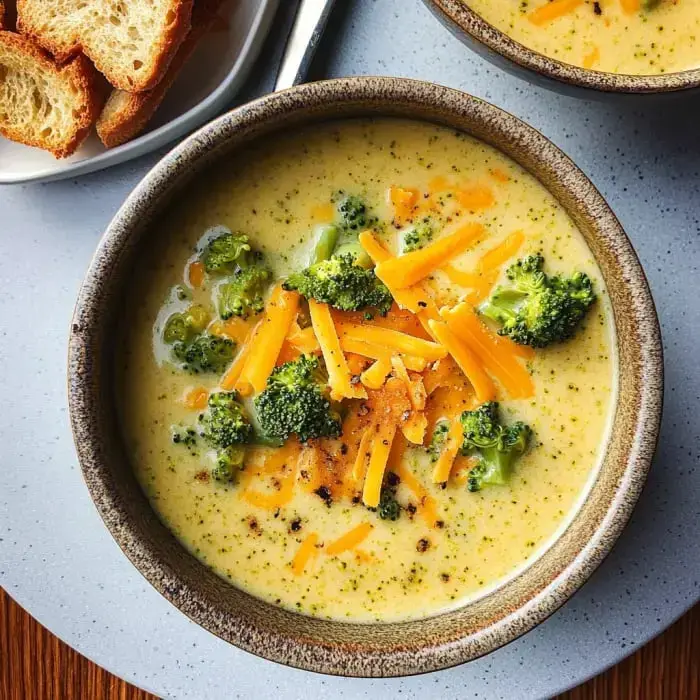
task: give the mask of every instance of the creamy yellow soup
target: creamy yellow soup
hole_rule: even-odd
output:
[[[417,619],[463,604],[514,575],[543,551],[576,511],[599,464],[615,402],[614,333],[606,290],[593,257],[570,218],[541,184],[498,151],[463,134],[428,124],[394,120],[360,120],[331,123],[256,143],[204,177],[180,197],[153,233],[153,244],[134,276],[132,295],[126,308],[123,345],[117,372],[124,437],[138,478],[158,515],[187,549],[223,578],[258,597],[296,611],[325,618],[366,622]],[[386,192],[395,187],[410,188],[431,205],[442,226],[436,240],[468,222],[482,224],[483,233],[470,248],[432,275],[427,285],[440,304],[451,305],[474,291],[455,282],[464,273],[473,274],[485,255],[516,235],[518,256],[541,250],[550,272],[586,271],[595,282],[598,300],[572,340],[536,352],[522,363],[533,379],[534,396],[515,400],[497,383],[503,419],[527,421],[536,436],[509,483],[469,493],[463,478],[451,477],[445,486],[431,482],[432,465],[424,447],[414,446],[391,456],[386,470],[400,477],[395,496],[403,509],[397,521],[383,520],[361,502],[362,484],[354,484],[346,472],[344,488],[323,482],[339,468],[330,456],[320,476],[310,477],[304,461],[309,445],[295,464],[270,458],[276,448],[251,447],[237,484],[223,485],[209,477],[213,454],[204,446],[194,451],[172,441],[172,426],[193,425],[202,408],[191,408],[193,393],[217,390],[220,375],[189,375],[169,362],[161,337],[164,318],[192,301],[180,301],[172,288],[192,282],[191,264],[197,242],[220,226],[247,232],[255,246],[265,253],[279,278],[306,265],[317,226],[333,216],[331,198],[338,191],[362,194],[384,225],[375,234],[397,255],[404,229]],[[456,406],[450,386],[429,396],[426,410],[432,421],[478,405],[467,382],[458,376],[462,392]],[[213,285],[206,281],[192,292],[193,301],[210,305]],[[365,537],[343,549],[337,541],[360,525]],[[338,442],[360,440],[350,427]],[[283,492],[289,497],[281,507],[268,506],[276,501]],[[300,562],[300,550],[306,546],[312,555]],[[317,488],[329,485],[332,497]]]
[[[554,59],[581,67],[613,73],[636,75],[653,75],[685,71],[700,67],[700,3],[696,0],[545,0],[465,0],[466,4],[491,24],[525,46]]]

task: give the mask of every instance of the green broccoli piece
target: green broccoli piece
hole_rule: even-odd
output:
[[[365,269],[372,269],[375,265],[370,257],[366,252],[358,240],[350,240],[340,245],[336,248],[335,257],[351,256],[355,265]]]
[[[235,444],[222,449],[217,454],[215,464],[211,471],[212,478],[222,483],[230,483],[235,482],[238,474],[243,466],[245,454],[245,449],[241,445]]]
[[[435,426],[430,443],[427,450],[431,463],[437,462],[447,439],[447,436],[449,432],[449,421],[445,420],[440,420]]]
[[[257,263],[247,267],[237,269],[232,278],[222,283],[217,290],[217,304],[220,317],[225,320],[233,316],[246,317],[251,314],[260,313],[264,307],[264,301],[263,296],[272,278],[272,270],[263,263]]]
[[[434,228],[430,220],[424,220],[404,233],[403,240],[403,248],[404,252],[411,252],[422,248],[433,240],[434,232]]]
[[[258,421],[265,435],[274,439],[287,440],[291,434],[296,434],[301,442],[305,442],[310,439],[324,437],[338,437],[341,432],[341,418],[331,405],[327,383],[327,377],[316,357],[303,355],[296,360],[288,362],[276,368],[268,378],[266,388],[254,400]]]
[[[396,489],[390,486],[386,485],[381,488],[379,504],[377,510],[380,519],[385,520],[396,521],[400,516],[401,510],[401,506],[396,498]]]
[[[178,342],[183,343],[189,343],[199,334],[205,329],[210,319],[209,314],[204,307],[197,305],[192,305],[185,311],[172,314],[166,321],[163,332],[163,338],[166,343],[171,344]]]
[[[461,416],[464,439],[461,453],[478,457],[479,463],[470,471],[468,479],[468,490],[474,492],[489,484],[505,484],[509,480],[516,458],[524,453],[528,447],[532,436],[532,429],[523,422],[517,422],[509,426],[502,425],[499,416],[499,404],[495,402],[486,402],[473,411],[464,411]]]
[[[305,297],[330,305],[337,309],[345,311],[354,311],[375,306],[381,314],[387,314],[393,301],[391,294],[384,284],[376,277],[374,272],[355,265],[352,255],[341,255],[317,263],[302,271],[289,276],[283,285],[284,289],[297,291]]]
[[[352,232],[359,233],[362,231],[375,226],[378,220],[376,216],[372,215],[364,199],[357,195],[349,195],[342,198],[337,205],[337,211],[341,220],[340,228],[345,232]]]
[[[201,436],[215,447],[223,448],[248,442],[252,435],[252,426],[236,391],[230,392],[221,391],[211,394],[208,400],[207,411],[199,416],[199,421],[201,428]]]
[[[227,232],[209,241],[202,251],[200,258],[207,272],[220,274],[232,272],[241,262],[251,250],[247,236],[241,233]]]
[[[319,228],[317,240],[311,258],[311,265],[328,259],[332,256],[339,238],[339,233],[338,227],[332,224],[328,224]]]
[[[549,276],[543,271],[544,259],[538,254],[521,259],[507,269],[507,275],[510,285],[499,286],[488,300],[479,307],[480,313],[502,325],[498,332],[520,344],[540,348],[569,339],[596,299],[592,281],[585,273],[578,272],[567,278]]]
[[[205,373],[222,373],[233,359],[235,342],[227,338],[205,334],[201,334],[190,342],[175,342],[172,349],[173,357],[180,362],[184,370],[194,374]]]

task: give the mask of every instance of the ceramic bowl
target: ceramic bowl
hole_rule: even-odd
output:
[[[465,0],[423,0],[428,7],[443,24],[478,53],[496,65],[527,80],[564,93],[586,98],[619,95],[654,95],[683,93],[700,87],[700,69],[656,75],[631,75],[607,73],[575,66],[545,56],[521,44],[487,22],[466,4]]]
[[[645,481],[655,447],[661,411],[663,362],[658,323],[649,289],[634,250],[613,213],[585,175],[547,139],[511,115],[461,92],[422,82],[389,78],[352,78],[305,85],[252,102],[221,117],[187,139],[161,160],[128,197],[103,236],[78,298],[70,336],[68,377],[71,418],[78,454],[90,493],[109,530],[133,564],[167,599],[200,625],[248,652],[295,667],[332,674],[373,677],[405,675],[445,668],[486,654],[533,628],[563,604],[586,580],[610,550],[629,517]],[[116,322],[134,259],[149,241],[149,225],[194,178],[206,177],[207,167],[254,139],[326,120],[370,115],[400,117],[429,121],[466,132],[500,149],[539,179],[570,214],[585,237],[603,273],[613,307],[619,354],[619,399],[605,459],[584,503],[560,538],[532,565],[495,591],[452,612],[412,622],[385,624],[352,624],[315,619],[275,607],[231,586],[187,552],[158,519],[136,481],[116,421],[113,379]]]

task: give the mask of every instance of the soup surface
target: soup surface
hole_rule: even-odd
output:
[[[124,340],[117,371],[123,429],[136,473],[156,512],[185,546],[223,578],[259,597],[305,614],[352,621],[398,620],[422,617],[453,607],[496,586],[538,555],[574,513],[600,460],[615,399],[614,335],[606,291],[592,255],[567,214],[536,180],[496,150],[465,135],[433,125],[397,120],[356,120],[330,123],[251,145],[187,191],[160,222],[151,247],[139,266],[125,311]],[[394,305],[389,313],[327,311],[323,303],[312,313],[303,298],[274,286],[263,313],[220,320],[214,302],[221,279],[202,272],[201,252],[222,230],[243,231],[273,269],[274,282],[306,267],[322,228],[335,219],[348,192],[362,197],[372,215],[368,224],[388,256],[401,254],[417,221],[432,221],[435,236],[421,251],[468,233],[468,243],[444,256],[419,285],[431,305],[465,309],[464,323],[481,329],[485,345],[466,349],[476,367],[468,370],[478,390],[414,315]],[[253,414],[257,390],[240,379],[270,360],[277,365],[328,344],[321,318],[332,318],[351,380],[344,391],[368,397],[342,401],[343,436],[298,442],[293,436],[281,447],[245,446],[242,470],[229,480],[213,478],[217,452],[202,436],[200,418],[220,385],[242,387],[246,409]],[[549,273],[583,271],[592,278],[598,299],[571,339],[536,351],[501,338],[471,310],[505,279],[505,269],[519,257],[541,251]],[[526,422],[534,432],[507,483],[469,490],[477,457],[461,453],[460,412],[477,408],[485,397],[498,399],[503,423]],[[236,339],[240,354],[252,347],[240,370],[239,354],[224,373],[190,373],[173,361],[172,347],[163,341],[168,318],[193,306],[205,309],[210,334]],[[275,328],[264,343],[250,338],[250,331],[261,318]],[[447,433],[428,451],[436,425]],[[381,371],[371,363],[387,362]]]
[[[465,0],[466,4],[491,24],[525,46],[554,59],[578,66],[613,73],[636,75],[652,75],[690,70],[700,66],[700,3],[696,0],[563,0]]]

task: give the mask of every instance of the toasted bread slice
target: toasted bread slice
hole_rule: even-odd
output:
[[[132,91],[150,90],[159,83],[189,30],[193,0],[152,0],[136,2],[132,0],[18,0],[18,29],[49,51],[62,63],[82,50],[115,87]]]
[[[196,0],[192,15],[192,25],[190,31],[160,83],[152,90],[136,93],[117,89],[112,92],[97,122],[97,132],[105,147],[112,148],[131,140],[143,130],[160,105],[166,94],[178,76],[181,69],[196,48],[202,37],[214,27],[218,18],[216,14],[223,0]]]
[[[0,0],[0,30],[14,31],[16,23],[16,5],[15,0]]]
[[[63,66],[57,66],[54,60],[31,41],[12,32],[0,31],[0,134],[14,141],[48,150],[60,158],[70,156],[84,140],[97,117],[104,101],[97,72],[88,59],[81,55]]]

